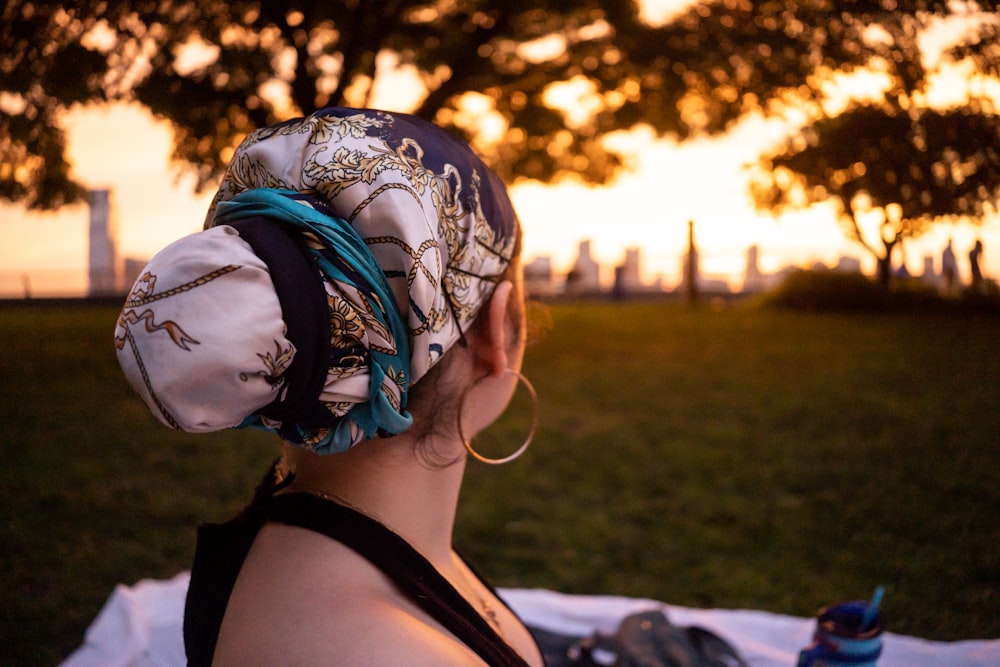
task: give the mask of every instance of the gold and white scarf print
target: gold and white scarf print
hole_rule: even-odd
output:
[[[517,220],[503,184],[474,155],[468,146],[440,128],[410,116],[368,110],[326,109],[307,117],[260,130],[249,136],[236,152],[207,216],[205,228],[213,227],[216,204],[255,188],[285,189],[307,194],[323,202],[335,215],[349,222],[368,246],[385,273],[410,334],[410,384],[414,383],[458,340],[484,304],[509,263],[517,243]],[[326,390],[333,396],[339,393],[332,378]]]

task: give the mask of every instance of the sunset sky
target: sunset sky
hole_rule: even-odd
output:
[[[687,241],[687,220],[693,220],[704,273],[728,276],[735,287],[740,284],[747,248],[758,245],[763,269],[770,272],[788,264],[834,263],[841,254],[858,258],[870,272],[874,262],[863,247],[847,242],[828,207],[776,218],[752,210],[742,166],[783,136],[780,123],[749,119],[720,140],[695,140],[679,145],[640,129],[616,137],[614,145],[627,151],[634,168],[606,187],[594,189],[571,183],[548,185],[532,183],[515,186],[511,192],[525,228],[525,259],[549,255],[558,272],[570,269],[578,241],[590,238],[593,254],[609,273],[628,247],[641,247],[644,276],[650,281],[659,276],[668,288],[677,282]],[[118,234],[118,258],[148,258],[169,242],[200,229],[212,192],[193,194],[193,180],[169,161],[171,137],[170,127],[136,106],[116,105],[73,109],[66,119],[74,177],[90,188],[110,188]],[[25,275],[34,295],[84,293],[86,286],[88,208],[84,205],[69,207],[56,214],[29,213],[19,206],[0,205],[0,296],[19,296],[25,292]],[[1000,276],[1000,217],[994,216],[980,227],[943,225],[904,247],[909,271],[921,274],[924,255],[932,255],[937,266],[946,240],[953,238],[963,278],[968,275],[967,253],[978,237],[984,242],[983,271],[990,277]],[[938,92],[945,98],[962,94],[945,81]]]

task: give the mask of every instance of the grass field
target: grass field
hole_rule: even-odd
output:
[[[499,586],[548,587],[566,592],[642,596],[687,606],[748,607],[806,616],[828,602],[867,597],[879,583],[888,589],[883,606],[890,631],[938,639],[1000,637],[1000,367],[998,319],[967,316],[810,314],[733,306],[719,311],[652,303],[561,303],[548,307],[546,332],[529,349],[525,367],[541,398],[541,419],[535,443],[522,459],[502,468],[470,464],[458,529],[462,550]],[[53,665],[75,648],[115,584],[171,575],[189,566],[197,523],[225,519],[244,502],[277,449],[267,435],[247,431],[195,437],[168,431],[133,397],[116,365],[111,340],[116,308],[76,306],[61,308],[0,308],[0,442],[4,462],[0,487],[0,663],[14,665]],[[516,444],[522,437],[515,410],[483,438]]]

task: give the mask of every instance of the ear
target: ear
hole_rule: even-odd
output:
[[[508,369],[508,340],[507,311],[513,288],[513,283],[509,281],[502,281],[495,289],[488,306],[488,320],[484,338],[481,340],[482,350],[480,356],[486,364],[489,370],[489,374],[495,378],[501,375]]]

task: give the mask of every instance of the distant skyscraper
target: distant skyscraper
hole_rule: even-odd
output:
[[[840,256],[834,270],[845,272],[854,273],[860,273],[862,269],[860,259],[853,257]]]
[[[578,294],[596,292],[600,290],[600,266],[593,258],[591,254],[591,244],[590,240],[579,241],[578,250],[578,256],[571,272],[567,280],[567,291],[573,294]]]
[[[746,264],[743,287],[743,292],[752,293],[762,291],[765,283],[764,276],[761,274],[758,263],[759,255],[759,249],[755,244],[748,248],[746,255]]]
[[[533,297],[547,297],[554,296],[557,292],[557,287],[553,276],[552,261],[550,256],[540,256],[524,264],[523,272],[526,292]]]
[[[112,220],[110,191],[105,189],[90,191],[89,261],[89,296],[111,295],[116,293],[118,287],[117,282],[116,230]]]
[[[622,266],[622,279],[624,287],[630,291],[638,291],[642,289],[641,266],[641,252],[639,247],[630,247],[625,249],[625,257]]]

